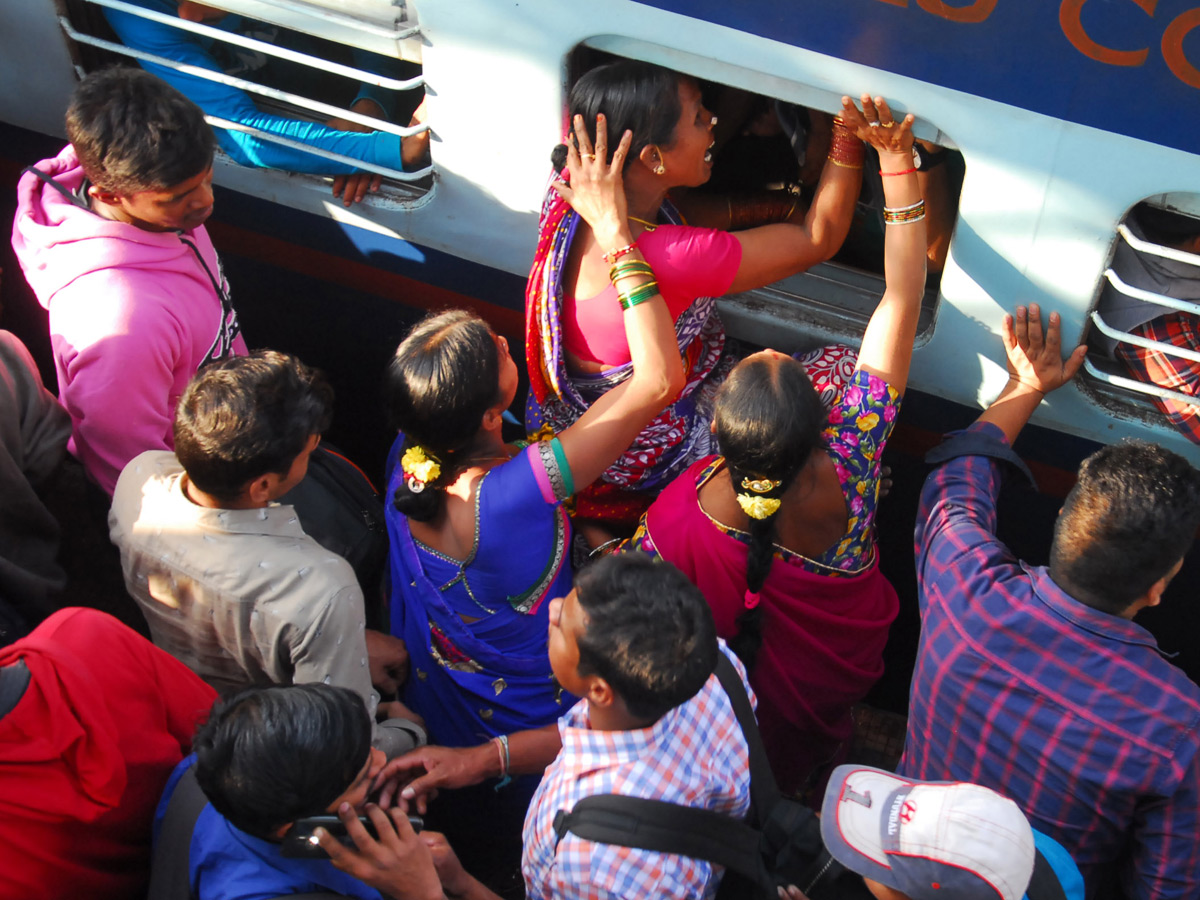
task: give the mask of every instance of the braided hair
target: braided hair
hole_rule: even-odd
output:
[[[464,310],[453,310],[428,316],[416,324],[397,349],[385,376],[385,401],[389,423],[404,435],[403,451],[417,448],[440,469],[436,476],[420,484],[402,478],[393,497],[393,506],[407,517],[424,523],[433,520],[442,508],[445,487],[454,482],[461,460],[469,457],[484,414],[497,400],[499,389],[499,356],[494,333],[484,321]]]
[[[793,359],[756,356],[740,363],[722,386],[716,399],[715,418],[717,439],[740,504],[749,516],[750,540],[747,563],[745,610],[737,617],[737,632],[728,644],[750,670],[753,666],[762,642],[763,609],[757,598],[772,567],[777,518],[782,498],[814,451],[823,446],[822,430],[827,416],[818,396],[802,366]]]

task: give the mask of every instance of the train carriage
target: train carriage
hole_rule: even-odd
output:
[[[400,95],[424,89],[432,161],[413,172],[382,168],[383,188],[349,209],[331,196],[328,177],[248,167],[219,154],[215,181],[221,188],[210,230],[222,253],[250,343],[286,348],[331,371],[340,395],[337,437],[363,458],[377,462],[386,446],[375,382],[405,325],[426,309],[465,304],[482,312],[504,334],[521,337],[524,276],[532,256],[551,148],[562,139],[565,94],[583,62],[600,52],[659,63],[702,79],[815,110],[835,111],[842,94],[880,93],[918,116],[916,134],[962,154],[962,184],[945,270],[926,298],[906,403],[891,453],[900,483],[880,521],[885,565],[894,581],[912,591],[911,528],[920,454],[941,431],[966,424],[1005,381],[1000,316],[1020,302],[1060,311],[1068,341],[1111,327],[1095,309],[1132,207],[1144,202],[1200,218],[1200,50],[1198,0],[954,0],[814,0],[801,4],[764,0],[594,0],[588,4],[545,0],[216,0],[208,4],[279,29],[270,40],[180,21],[169,23],[240,51],[275,56],[334,80],[333,99],[218,71],[205,75],[250,91],[261,105],[316,120],[347,112],[335,97],[363,80]],[[104,10],[145,16],[145,4],[126,0],[1,0],[0,69],[9,88],[0,97],[3,173],[10,190],[21,167],[58,150],[66,101],[81,71],[129,53],[105,27]],[[1084,375],[1043,402],[1019,448],[1033,464],[1046,495],[1014,500],[1004,536],[1035,562],[1044,558],[1053,515],[1079,460],[1098,444],[1133,436],[1160,442],[1200,465],[1200,449],[1170,427],[1149,400],[1155,388],[1132,381],[1111,361],[1094,352]],[[883,287],[872,267],[834,261],[760,290],[725,297],[719,306],[730,333],[747,341],[792,350],[834,340],[856,342]],[[1193,678],[1200,672],[1200,652],[1177,638],[1200,617],[1187,608],[1198,564],[1191,561],[1163,606],[1144,618]],[[886,705],[901,706],[916,637],[911,603],[892,643]],[[5,320],[42,351],[15,266],[6,257]],[[357,63],[363,52],[421,65],[418,78],[395,78]],[[290,34],[320,37],[316,50],[286,38]],[[133,51],[149,65],[172,65],[169,59]],[[409,126],[386,124],[397,135],[414,133]]]

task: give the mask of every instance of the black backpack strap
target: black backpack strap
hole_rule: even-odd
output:
[[[584,798],[577,802],[571,812],[559,811],[554,818],[554,829],[559,841],[569,832],[590,841],[702,859],[740,873],[753,880],[761,877],[760,833],[727,814],[683,806],[670,802],[613,794],[602,794]]]
[[[753,710],[743,682],[734,665],[724,652],[719,652],[715,672],[732,705],[748,747],[751,779],[751,821],[764,822],[781,796],[777,783],[769,764]]]
[[[194,765],[187,769],[177,782],[166,810],[153,853],[150,884],[146,900],[189,900],[191,893],[189,870],[189,849],[197,819],[209,802],[197,782]]]
[[[22,170],[22,174],[29,173],[33,174],[42,181],[55,189],[74,205],[90,212],[90,207],[78,196],[72,192],[49,175],[33,166],[29,166]]]

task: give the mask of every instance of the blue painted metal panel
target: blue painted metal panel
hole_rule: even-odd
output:
[[[1192,152],[1200,151],[1200,117],[1183,113],[1200,102],[1200,7],[1195,0],[997,0],[814,0],[800,3],[769,0],[637,0],[646,5],[1068,120]]]

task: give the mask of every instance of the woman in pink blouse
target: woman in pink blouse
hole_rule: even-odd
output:
[[[716,312],[717,296],[760,287],[832,257],[846,237],[861,184],[862,143],[836,121],[831,150],[811,207],[806,210],[790,195],[745,203],[721,199],[690,210],[688,223],[667,197],[671,189],[701,186],[711,177],[714,116],[702,104],[699,87],[693,79],[646,63],[620,60],[587,72],[572,89],[569,111],[591,124],[602,112],[612,133],[633,132],[633,144],[623,172],[628,214],[634,242],[653,268],[675,327],[688,381],[676,401],[644,428],[632,445],[577,502],[578,517],[634,525],[656,492],[691,462],[713,451],[709,429],[714,391],[735,361],[724,354],[724,332]],[[546,424],[557,433],[577,419],[595,400],[630,377],[631,367],[618,301],[607,276],[620,248],[604,247],[552,189],[543,208],[539,244],[527,288],[526,349],[531,388],[526,422],[531,432]]]

